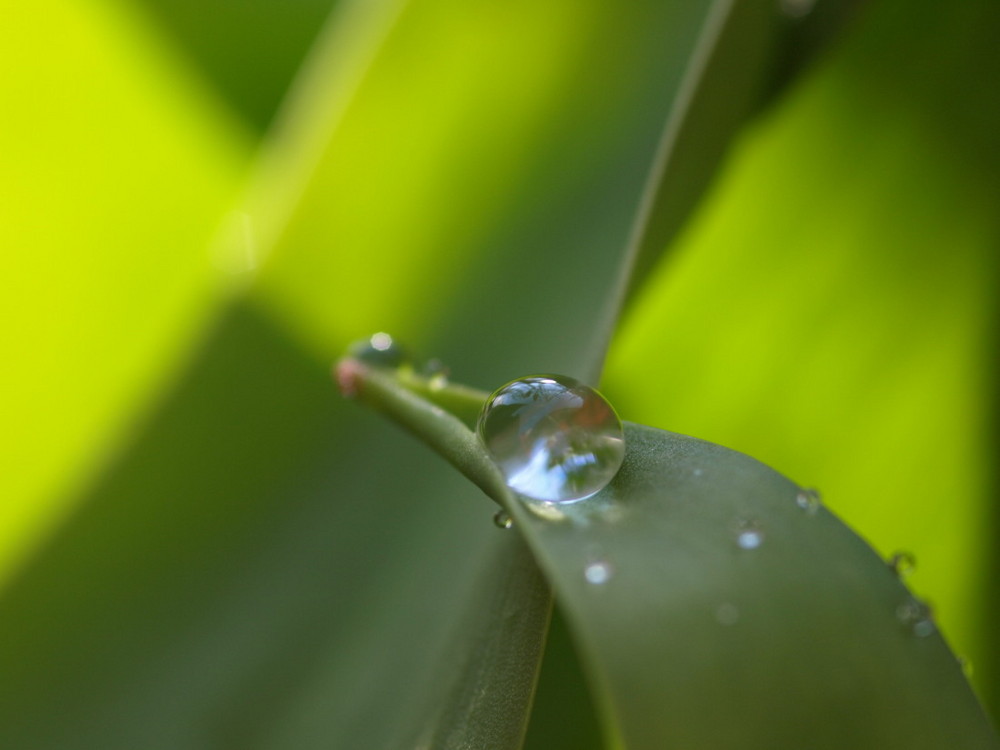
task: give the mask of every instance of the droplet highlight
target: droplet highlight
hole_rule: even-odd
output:
[[[605,487],[616,475],[624,459],[625,448],[622,424],[611,405],[599,392],[569,377],[557,375],[538,375],[513,381],[496,390],[487,401],[479,418],[477,430],[482,443],[503,474],[509,487],[526,498],[549,503],[572,503],[592,496]]]
[[[763,543],[765,536],[763,530],[756,521],[742,521],[738,523],[736,530],[736,543],[741,549],[748,550],[758,549]]]
[[[896,616],[900,623],[913,635],[917,637],[928,637],[936,631],[936,625],[933,618],[933,611],[929,605],[917,599],[913,598],[899,605],[896,610]]]
[[[813,515],[817,513],[822,504],[821,495],[816,489],[807,488],[799,491],[796,496],[795,501],[797,506],[808,514]]]
[[[594,585],[601,585],[606,583],[611,579],[613,572],[610,564],[604,561],[599,561],[588,564],[584,570],[584,577],[587,582]]]
[[[900,551],[895,553],[887,560],[887,564],[896,576],[901,579],[906,578],[914,572],[916,567],[916,560],[913,554],[907,551]]]
[[[509,529],[513,527],[513,520],[507,512],[501,509],[494,514],[493,519],[494,525],[501,529]]]

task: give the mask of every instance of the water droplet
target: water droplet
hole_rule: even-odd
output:
[[[912,634],[918,637],[928,637],[936,631],[936,625],[933,619],[933,612],[929,605],[917,599],[913,598],[899,605],[896,610],[896,617]]]
[[[779,7],[782,13],[791,18],[798,19],[805,17],[812,12],[817,0],[779,0]]]
[[[584,577],[589,584],[600,585],[609,581],[612,576],[612,569],[609,563],[603,561],[599,561],[588,564],[584,571]]]
[[[487,401],[479,418],[478,433],[485,447],[504,475],[508,486],[527,498],[544,502],[571,503],[590,497],[605,487],[617,473],[624,459],[624,437],[621,422],[611,405],[595,390],[569,377],[554,375],[539,375],[513,381],[495,391]]]
[[[447,387],[450,370],[441,360],[435,358],[426,361],[420,369],[422,375],[427,378],[429,390],[438,391]]]
[[[715,617],[718,623],[727,626],[736,624],[740,617],[740,612],[737,606],[728,602],[724,602],[717,607],[715,613]]]
[[[764,540],[764,533],[757,522],[743,520],[737,525],[736,534],[736,541],[738,546],[742,549],[750,550],[759,548],[762,544]]]
[[[895,553],[888,559],[887,563],[898,578],[902,579],[907,577],[914,572],[916,565],[916,560],[913,554],[907,551],[900,551]]]
[[[379,367],[396,368],[408,363],[410,359],[406,349],[393,340],[389,333],[379,332],[371,336],[368,340],[355,343],[350,349],[351,356],[369,365]]]
[[[505,511],[501,509],[494,514],[493,519],[494,524],[499,528],[504,529],[509,529],[513,527],[513,521],[510,515]]]
[[[972,677],[974,673],[974,666],[970,659],[964,656],[959,656],[958,659],[959,665],[964,675],[967,679]]]
[[[810,515],[814,515],[819,509],[822,503],[820,493],[814,489],[807,488],[799,491],[795,500],[797,506],[805,511]]]

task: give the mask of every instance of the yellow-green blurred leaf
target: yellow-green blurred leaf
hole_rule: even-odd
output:
[[[206,247],[234,194],[249,147],[243,131],[172,55],[167,45],[117,2],[62,2],[43,4],[4,3],[0,23],[0,229],[5,271],[0,277],[0,318],[8,357],[0,388],[0,408],[6,428],[0,442],[4,462],[0,483],[0,579],[107,458],[133,426],[147,398],[168,379],[212,308],[221,284]]]
[[[748,137],[712,198],[639,301],[612,352],[606,387],[626,416],[732,446],[822,490],[829,503],[885,555],[902,548],[917,555],[916,589],[933,601],[946,636],[975,663],[989,663],[990,645],[982,639],[991,517],[988,494],[991,468],[990,377],[998,235],[997,182],[971,155],[995,165],[993,137],[980,118],[998,113],[991,94],[971,81],[996,66],[988,29],[999,28],[996,7],[984,2],[945,8],[886,2],[873,11],[858,35]]]

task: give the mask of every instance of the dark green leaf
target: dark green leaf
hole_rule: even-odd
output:
[[[564,508],[515,506],[517,524],[539,557],[578,638],[613,745],[639,750],[669,747],[716,748],[974,748],[997,747],[997,741],[958,664],[919,603],[870,547],[792,482],[745,455],[689,437],[628,424],[626,464],[611,485],[593,498]]]

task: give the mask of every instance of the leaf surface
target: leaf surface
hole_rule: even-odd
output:
[[[913,596],[868,545],[788,479],[743,454],[683,435],[627,424],[624,467],[608,487],[594,497],[562,508],[551,505],[514,505],[516,523],[536,552],[570,621],[593,680],[613,746],[639,750],[667,747],[705,748],[878,747],[882,748],[997,747],[997,740],[958,663]]]

